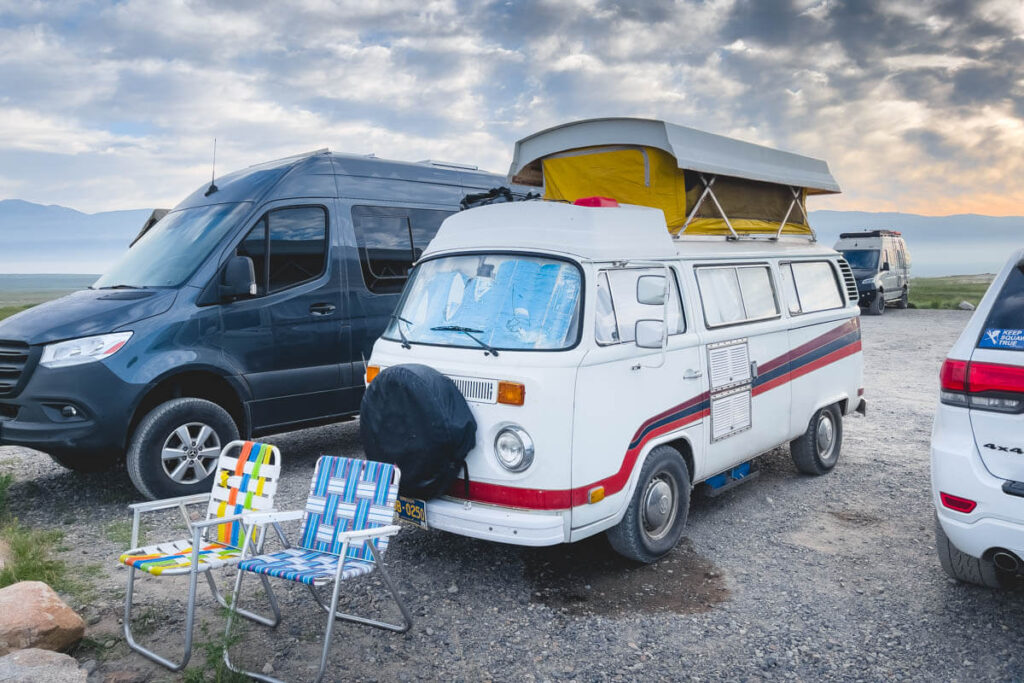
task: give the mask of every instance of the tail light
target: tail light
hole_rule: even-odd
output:
[[[962,513],[967,514],[973,511],[977,505],[976,501],[964,498],[943,492],[940,492],[940,499],[943,506],[949,509]]]
[[[1024,413],[1024,367],[946,359],[940,372],[940,401],[945,404],[982,410],[1011,413]]]

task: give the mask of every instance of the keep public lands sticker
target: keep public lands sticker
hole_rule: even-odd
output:
[[[1024,351],[1024,330],[1020,329],[1006,329],[990,328],[985,330],[978,347],[985,348],[1019,349]]]

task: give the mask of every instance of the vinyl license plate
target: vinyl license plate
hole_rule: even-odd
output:
[[[411,498],[400,495],[396,501],[396,509],[401,519],[424,529],[429,528],[427,527],[426,506],[424,500]]]

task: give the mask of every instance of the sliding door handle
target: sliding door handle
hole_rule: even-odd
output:
[[[687,369],[683,374],[683,379],[697,379],[703,376],[703,372],[699,369]]]

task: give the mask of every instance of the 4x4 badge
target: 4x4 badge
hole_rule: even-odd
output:
[[[1002,446],[996,445],[992,443],[987,443],[983,445],[986,448],[997,451],[1018,454],[1024,454],[1024,449],[1017,447],[1012,447]]]

